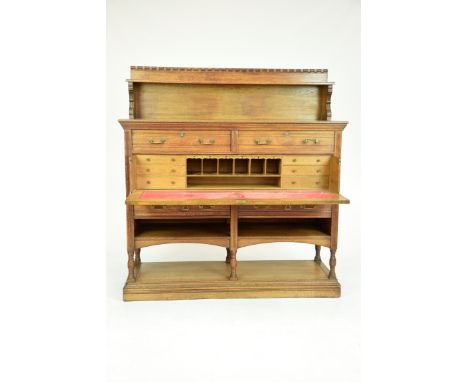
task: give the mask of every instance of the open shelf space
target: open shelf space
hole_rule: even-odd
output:
[[[135,245],[140,248],[151,245],[166,243],[210,243],[226,247],[229,246],[229,238],[230,230],[226,219],[205,219],[201,220],[193,220],[189,221],[183,220],[161,221],[151,220],[137,221],[135,228]]]
[[[238,227],[239,247],[267,242],[301,242],[329,246],[330,242],[330,235],[327,227],[329,219],[306,219],[288,220],[263,219],[258,221],[246,220],[240,219]]]
[[[203,159],[202,166],[202,173],[205,174],[217,174],[218,172],[217,159]]]
[[[280,188],[280,177],[252,176],[230,176],[232,177],[224,176],[187,176],[187,188],[192,188],[196,187],[201,188],[208,188],[212,189],[217,188],[227,188],[231,189],[242,188],[256,188],[260,187],[267,188]]]
[[[281,159],[273,158],[200,158],[187,158],[187,175],[210,175],[233,176],[258,176],[263,175],[274,176],[272,175],[280,176],[281,163]]]
[[[280,159],[267,159],[266,162],[267,163],[266,168],[266,173],[269,174],[278,174],[280,173],[281,161]]]
[[[221,175],[229,174],[233,174],[233,160],[231,159],[219,159],[219,172],[217,172]]]
[[[265,162],[267,160],[263,159],[251,159],[250,164],[250,174],[264,174]]]
[[[187,188],[212,189],[240,189],[259,188],[264,189],[281,187],[280,171],[281,167],[281,159],[273,158],[214,158],[210,157],[206,158],[187,158]]]
[[[187,175],[196,174],[202,174],[202,159],[195,158],[193,159],[188,159],[187,162]]]

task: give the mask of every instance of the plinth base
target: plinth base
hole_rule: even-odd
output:
[[[127,282],[123,291],[124,301],[165,300],[215,298],[269,298],[292,297],[340,297],[341,286],[336,279],[328,279],[328,269],[323,263],[312,261],[246,261],[238,262],[237,270],[238,281],[229,281],[230,265],[220,261],[178,262],[160,262],[142,263],[139,267],[136,282]]]

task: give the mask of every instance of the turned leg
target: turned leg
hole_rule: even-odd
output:
[[[315,254],[316,252],[314,260],[315,262],[319,262],[320,264],[321,260],[320,252],[321,250],[321,246],[319,245],[315,245]]]
[[[225,262],[229,264],[230,262],[231,257],[229,248],[226,248],[227,255],[226,256]]]
[[[335,258],[336,249],[330,249],[330,259],[329,263],[330,269],[328,277],[330,279],[336,279],[335,269],[336,263],[336,256]]]
[[[139,265],[141,264],[141,260],[140,255],[141,250],[142,249],[138,248],[136,249],[135,250],[135,265]]]
[[[127,281],[132,282],[136,281],[135,280],[135,274],[134,270],[135,266],[134,253],[135,252],[133,249],[129,249],[128,252],[128,264],[127,262],[128,270],[128,276]]]
[[[238,280],[237,273],[237,262],[236,257],[238,242],[238,206],[231,206],[230,225],[230,247],[228,251],[228,255],[231,269],[230,280]]]
[[[237,265],[236,254],[237,250],[230,250],[230,265],[231,269],[230,280],[237,280]]]

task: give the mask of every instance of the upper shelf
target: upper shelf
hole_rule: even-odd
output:
[[[236,69],[187,68],[132,67],[129,83],[130,119],[139,119],[154,120],[162,122],[183,121],[262,122],[266,121],[287,122],[307,122],[331,120],[330,102],[333,84],[328,81],[328,72],[324,69]]]
[[[338,194],[325,191],[301,190],[234,190],[212,191],[153,190],[135,190],[126,198],[126,203],[130,205],[291,205],[314,204],[348,204],[349,200]]]

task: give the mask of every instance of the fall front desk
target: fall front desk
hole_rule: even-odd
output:
[[[330,101],[333,84],[327,81],[327,70],[229,69],[132,67],[129,83],[130,105],[130,119],[119,120],[124,129],[126,182],[128,276],[123,295],[125,301],[206,298],[287,297],[340,297],[341,289],[335,274],[339,204],[350,202],[339,194],[342,132],[348,122],[331,122]],[[141,248],[170,243],[203,243],[225,248],[225,255],[212,261],[142,262]],[[272,242],[295,242],[315,244],[315,252],[310,260],[242,261],[242,247]],[[322,262],[321,247],[330,248],[328,267]]]

